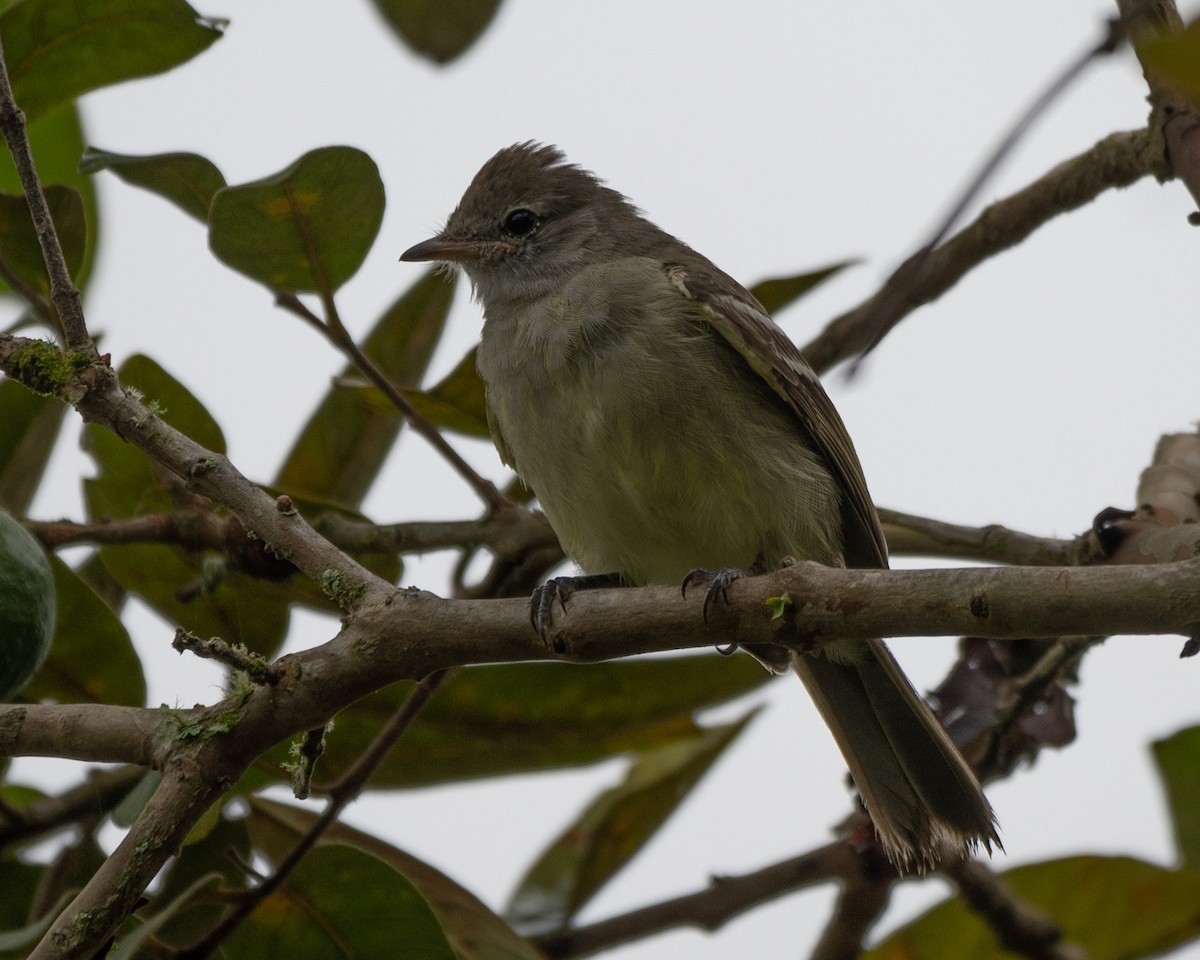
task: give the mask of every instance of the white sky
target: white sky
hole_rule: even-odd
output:
[[[747,282],[857,256],[865,261],[779,320],[803,344],[831,317],[857,303],[923,238],[998,137],[1055,72],[1097,38],[1113,6],[1093,0],[960,5],[933,2],[832,4],[698,0],[507,1],[483,41],[447,70],[416,59],[384,28],[367,2],[225,1],[199,12],[233,19],[224,40],[174,73],[97,92],[82,101],[90,142],[123,153],[193,150],[214,160],[233,184],[273,174],[313,147],[346,143],[367,150],[381,167],[389,202],[376,249],[337,299],[345,322],[360,332],[420,273],[397,255],[440,225],[477,167],[499,147],[530,137],[555,143],[637,202],[650,217]],[[835,374],[827,384],[849,426],[878,504],[967,524],[997,522],[1039,534],[1074,535],[1105,505],[1127,506],[1160,433],[1189,429],[1195,419],[1199,232],[1184,221],[1193,206],[1182,185],[1144,182],[1045,228],[1032,241],[975,272],[953,293],[902,322],[851,385]],[[341,360],[303,325],[272,308],[267,292],[209,257],[202,227],[161,200],[102,174],[103,244],[86,310],[116,362],[145,351],[188,385],[223,425],[234,461],[251,477],[269,480]],[[1198,721],[1196,662],[1178,662],[1179,638],[1114,639],[1087,659],[1078,709],[1079,742],[990,790],[1009,853],[999,867],[1084,851],[1130,853],[1167,864],[1173,850],[1146,743]],[[586,912],[593,919],[705,885],[710,873],[739,873],[820,844],[848,809],[840,758],[798,683],[774,683],[768,709],[649,848]],[[616,762],[585,771],[367,798],[346,817],[427,858],[499,909],[530,856],[622,769]],[[1145,86],[1127,51],[1093,68],[1035,129],[984,196],[1003,196],[1112,131],[1145,124]],[[680,931],[612,954],[623,959],[802,956],[818,936],[834,891],[826,888],[761,909],[712,936]],[[454,476],[409,436],[365,506],[378,521],[470,515],[476,504]],[[152,669],[150,702],[188,703],[217,697],[215,670],[169,652],[170,627],[143,611],[129,622]],[[71,434],[51,463],[56,478],[34,505],[35,517],[79,516],[79,476],[90,469]],[[937,684],[951,658],[953,640],[910,640],[894,644],[919,688]],[[461,295],[433,375],[447,372],[478,335],[478,309]],[[938,883],[900,891],[886,929],[931,901]],[[447,557],[410,563],[409,582],[443,591]],[[298,615],[296,645],[316,644],[335,631],[333,621]],[[459,444],[482,471],[503,477],[490,446]]]

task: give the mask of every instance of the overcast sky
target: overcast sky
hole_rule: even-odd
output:
[[[719,0],[507,0],[488,33],[460,62],[439,69],[402,48],[364,0],[225,0],[200,12],[232,19],[224,40],[174,73],[97,92],[82,100],[88,139],[103,149],[136,154],[188,149],[213,159],[233,184],[275,173],[313,147],[344,143],[367,150],[379,164],[389,197],[381,234],[367,262],[337,297],[346,324],[363,332],[420,270],[396,258],[439,226],[480,164],[501,146],[529,138],[552,142],[634,200],[654,220],[748,283],[853,257],[864,261],[779,320],[803,344],[833,316],[864,299],[929,230],[996,141],[1053,74],[1099,37],[1114,6],[1092,0],[979,4],[861,2],[853,5]],[[967,524],[1000,523],[1041,535],[1074,535],[1104,506],[1132,507],[1135,483],[1161,433],[1191,429],[1196,418],[1200,232],[1184,221],[1193,206],[1182,185],[1143,182],[1044,228],[1030,242],[979,269],[943,300],[905,319],[849,385],[836,371],[826,382],[851,431],[878,504]],[[202,227],[159,199],[101,174],[102,246],[86,311],[116,363],[139,351],[152,355],[200,397],[224,428],[232,458],[248,476],[269,480],[341,360],[310,330],[272,307],[267,291],[211,259]],[[1079,742],[990,790],[1008,852],[999,867],[1085,851],[1129,853],[1168,864],[1173,848],[1146,744],[1196,721],[1200,663],[1178,661],[1179,638],[1114,638],[1086,660],[1078,708]],[[710,874],[746,871],[822,843],[848,809],[839,755],[798,682],[777,681],[767,693],[770,706],[646,852],[587,910],[592,919],[704,885]],[[346,817],[425,857],[499,909],[530,856],[623,768],[617,761],[581,772],[366,798]],[[1037,126],[985,192],[985,200],[1003,196],[1111,132],[1145,125],[1145,86],[1133,57],[1125,51],[1090,70]],[[684,931],[612,954],[623,958],[803,955],[819,933],[834,891],[827,889],[787,898],[708,937]],[[463,485],[410,435],[365,506],[377,521],[470,515],[477,507]],[[169,651],[172,628],[144,610],[129,619],[152,674],[150,703],[213,701],[217,672]],[[34,516],[80,515],[79,475],[89,469],[72,436],[58,450]],[[919,687],[935,686],[953,655],[953,640],[904,640],[893,645]],[[478,308],[462,293],[433,374],[445,373],[478,337]],[[444,592],[448,557],[411,562],[406,581]],[[887,928],[924,906],[941,888],[935,883],[902,889]],[[295,645],[319,643],[337,628],[332,620],[299,615]],[[490,476],[505,476],[490,445],[459,445]]]

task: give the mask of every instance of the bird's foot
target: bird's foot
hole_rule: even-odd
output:
[[[727,606],[729,602],[728,590],[731,584],[740,577],[752,575],[755,571],[736,568],[726,568],[715,570],[696,568],[686,574],[681,585],[681,593],[686,598],[688,587],[698,583],[707,583],[702,604],[702,615],[704,622],[708,622],[709,609],[718,596]],[[735,644],[727,651],[732,654],[737,648]]]
[[[557,577],[549,580],[535,589],[530,597],[530,623],[544,641],[551,627],[556,603],[565,611],[567,600],[576,592],[581,590],[616,587],[624,585],[618,573]]]

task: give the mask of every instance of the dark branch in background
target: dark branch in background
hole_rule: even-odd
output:
[[[24,114],[15,102],[2,46],[0,49],[0,130],[10,150],[30,211],[49,277],[51,299],[57,310],[67,348],[84,354],[91,359],[98,356],[85,324],[79,291],[72,282],[41,184],[38,178],[26,129]]]
[[[469,485],[489,509],[496,510],[509,503],[492,483],[479,475],[444,438],[435,424],[415,409],[403,394],[361,350],[341,321],[331,298],[325,296],[323,300],[327,316],[324,322],[318,317],[292,292],[276,292],[276,304],[298,316],[316,329],[380,390],[410,423],[415,431],[425,439]]]
[[[855,960],[862,951],[867,935],[887,907],[895,878],[889,871],[882,870],[875,858],[859,855],[857,859],[857,870],[844,878],[835,908],[811,956],[811,960]]]
[[[1049,918],[1014,895],[1012,890],[985,865],[977,861],[948,857],[939,866],[939,871],[954,882],[968,905],[989,924],[997,940],[1003,947],[1031,960],[1086,960],[1086,953],[1076,945],[1062,942],[1062,930]]]
[[[552,960],[586,957],[607,949],[676,927],[689,926],[712,931],[749,909],[794,891],[845,878],[860,876],[862,868],[856,853],[846,844],[834,843],[744,875],[713,877],[706,889],[589,925],[534,939],[537,946]]]
[[[875,294],[858,306],[831,321],[822,332],[801,351],[819,373],[863,351],[915,309],[937,299],[982,262],[1024,241],[1037,229],[1058,215],[1081,207],[1109,189],[1128,186],[1147,175],[1169,176],[1160,154],[1155,154],[1151,130],[1112,133],[1083,153],[1060,164],[1022,190],[989,206],[971,223],[929,254],[914,254],[922,259],[919,270],[912,269],[913,257],[900,267]]]
[[[86,781],[57,795],[50,795],[37,799],[18,811],[6,810],[0,821],[0,848],[16,843],[30,841],[73,824],[83,818],[103,815],[111,811],[146,775],[146,770],[140,766],[126,765],[109,770],[99,769],[90,772]]]

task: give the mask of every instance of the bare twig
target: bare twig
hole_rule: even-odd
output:
[[[1112,133],[1083,153],[1060,164],[1022,190],[989,206],[971,223],[926,256],[916,275],[902,266],[875,294],[858,306],[834,319],[802,352],[817,371],[823,371],[861,351],[915,309],[940,297],[964,276],[987,259],[1022,242],[1039,227],[1061,214],[1082,206],[1110,188],[1125,187],[1148,175],[1170,176],[1160,151],[1154,151],[1151,130]]]
[[[731,919],[751,908],[794,891],[860,874],[859,855],[844,843],[834,843],[744,875],[714,877],[706,889],[565,932],[552,934],[536,939],[537,946],[552,960],[590,956],[603,950],[679,926],[691,926],[710,931],[718,929]]]
[[[864,331],[866,342],[850,371],[852,375],[862,358],[876,346],[906,312],[913,292],[921,287],[923,277],[933,253],[1011,151],[1039,117],[1093,61],[1116,50],[1127,35],[1121,20],[1111,20],[1104,37],[1070,64],[1059,76],[1055,77],[1013,126],[985,162],[928,241],[893,273],[879,293],[871,327]]]
[[[272,684],[278,682],[281,674],[279,668],[271,664],[264,658],[240,645],[233,645],[219,638],[203,639],[181,628],[177,628],[172,645],[174,649],[181,653],[188,651],[201,658],[212,659],[245,673],[254,684]]]
[[[1018,897],[1004,881],[981,862],[951,856],[943,859],[938,870],[954,882],[966,902],[991,928],[1001,946],[1031,960],[1085,960],[1086,955],[1079,946],[1063,942],[1061,929],[1052,920]]]
[[[362,351],[341,321],[331,297],[322,297],[327,318],[323,321],[291,292],[276,292],[276,304],[300,317],[320,331],[361,372],[377,387],[411,424],[414,430],[428,442],[468,484],[490,510],[497,510],[508,502],[491,482],[480,476],[445,439],[435,424],[414,408],[405,396]]]
[[[95,817],[111,811],[146,775],[146,769],[135,765],[126,765],[111,769],[97,769],[90,772],[86,781],[59,794],[41,797],[11,815],[7,814],[0,821],[0,848],[18,842],[32,840],[88,817]]]
[[[993,523],[982,528],[959,525],[881,508],[879,513],[884,529],[890,553],[950,558],[1019,565],[1072,566],[1093,560],[1094,545],[1088,535],[1069,540],[1034,536]]]
[[[2,47],[0,47],[0,131],[9,147],[29,206],[35,230],[49,275],[51,300],[57,309],[68,348],[94,358],[98,355],[87,329],[82,309],[80,293],[71,279],[43,190],[37,175],[31,147],[26,131],[24,114],[15,102]]]

